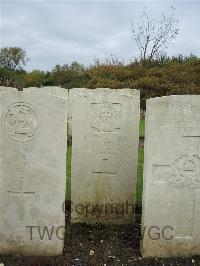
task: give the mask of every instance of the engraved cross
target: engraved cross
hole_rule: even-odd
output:
[[[184,141],[185,148],[175,159],[172,163],[162,164],[157,163],[152,165],[152,171],[153,183],[159,185],[163,185],[167,184],[173,188],[175,192],[174,197],[176,197],[175,203],[180,210],[183,209],[183,214],[187,212],[189,217],[182,217],[182,219],[188,219],[188,225],[190,222],[191,233],[187,235],[183,232],[188,232],[189,229],[181,230],[179,226],[177,228],[176,238],[192,238],[197,235],[200,229],[198,223],[200,216],[200,209],[197,203],[200,197],[200,136],[198,135],[192,136],[182,136]],[[180,219],[181,212],[177,218],[177,223]],[[187,208],[187,211],[184,210]]]
[[[17,190],[7,190],[7,192],[13,196],[17,197],[18,210],[19,214],[19,220],[20,222],[24,221],[24,201],[26,197],[28,197],[33,196],[35,192],[33,191],[28,191],[24,190],[24,177],[19,177],[19,189]]]

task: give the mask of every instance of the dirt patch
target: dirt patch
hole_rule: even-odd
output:
[[[83,224],[71,225],[69,223],[69,208],[66,217],[66,235],[64,253],[62,256],[54,257],[33,257],[11,256],[0,256],[0,263],[4,263],[5,266],[19,265],[36,266],[40,265],[43,266],[47,265],[88,266],[106,266],[111,265],[115,266],[138,265],[187,265],[185,266],[194,265],[200,265],[200,257],[189,258],[187,259],[183,258],[161,259],[142,259],[140,252],[140,231],[141,211],[141,207],[139,204],[136,208],[136,220],[134,226],[116,226],[114,225],[106,226],[98,224],[93,226]]]
[[[139,140],[139,148],[144,148],[144,137],[140,137]]]

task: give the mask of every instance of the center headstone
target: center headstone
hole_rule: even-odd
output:
[[[144,257],[160,257],[183,256],[190,256],[200,254],[200,190],[200,96],[173,96],[157,98],[148,100],[146,116],[145,159],[144,181],[143,202],[143,211],[142,228],[143,230],[142,253]]]
[[[71,89],[70,94],[72,109],[72,135],[73,135],[72,148],[72,223],[81,222],[94,223],[98,222],[105,223],[134,223],[135,190],[137,173],[137,159],[139,136],[139,120],[140,98],[139,91],[128,89],[115,90],[109,89]]]
[[[0,105],[1,126],[0,135],[0,244],[0,253],[11,254],[34,255],[58,255],[62,253],[64,240],[64,236],[65,216],[63,210],[65,198],[66,168],[66,125],[67,101],[63,98],[56,97],[51,95],[44,95],[31,92],[7,92],[2,91],[0,95],[1,100]]]

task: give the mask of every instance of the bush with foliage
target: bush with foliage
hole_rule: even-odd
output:
[[[179,56],[175,57],[171,57],[162,56],[154,60],[143,62],[145,61],[136,60],[128,64],[123,63],[118,60],[107,60],[101,63],[98,61],[89,67],[86,67],[74,61],[71,65],[56,65],[52,71],[45,72],[39,70],[35,70],[31,72],[19,71],[12,71],[3,67],[0,68],[0,81],[1,85],[22,87],[37,86],[61,86],[67,89],[80,87],[95,88],[106,87],[114,89],[121,89],[126,88],[137,89],[141,91],[141,105],[142,109],[145,109],[145,103],[147,98],[178,94],[200,94],[200,58],[199,58],[192,55],[188,57]]]

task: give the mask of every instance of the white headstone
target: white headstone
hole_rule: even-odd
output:
[[[68,101],[69,99],[68,104],[68,136],[71,136],[72,138],[72,100],[70,96],[70,90],[68,90],[69,96]]]
[[[72,148],[72,222],[82,222],[93,223],[97,222],[108,223],[134,223],[134,215],[135,192],[137,173],[138,144],[139,140],[139,118],[140,100],[139,91],[128,89],[115,90],[109,89],[97,89],[93,90],[87,89],[71,89],[70,94],[72,105],[72,135],[73,135]]]
[[[67,98],[65,99],[69,100],[68,94],[68,90],[64,88],[57,86],[44,86],[42,87],[33,87],[23,88],[24,91],[27,91],[41,93],[50,94],[55,96]],[[71,136],[71,110],[70,106],[71,106],[68,102],[68,115],[67,119],[68,125],[68,136]]]
[[[1,119],[0,140],[0,253],[12,254],[35,255],[58,255],[62,253],[64,240],[62,233],[64,232],[65,216],[62,208],[65,200],[66,166],[66,124],[67,102],[65,98],[48,95],[29,92],[0,92],[1,103],[0,110]]]
[[[15,91],[16,93],[17,89],[12,87],[0,86],[0,91]]]
[[[141,250],[144,257],[160,257],[183,256],[190,256],[200,254],[200,96],[194,95],[192,96],[173,96],[157,98],[148,100],[147,105],[145,133],[145,156],[144,179],[143,202],[143,208],[142,229],[144,235]]]
[[[30,92],[32,92],[43,93],[52,95],[65,98],[68,99],[68,90],[60,87],[58,86],[45,86],[43,87],[33,87],[23,88],[23,91]]]

